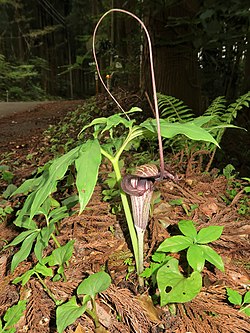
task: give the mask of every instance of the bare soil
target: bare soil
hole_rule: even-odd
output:
[[[211,245],[223,258],[225,265],[225,273],[211,267],[206,268],[203,274],[204,287],[198,296],[190,302],[173,306],[171,314],[168,306],[162,308],[153,304],[148,295],[150,291],[146,289],[141,296],[138,292],[137,280],[134,273],[127,275],[128,267],[125,263],[126,259],[132,258],[127,232],[124,228],[124,218],[122,214],[116,216],[110,213],[110,205],[102,200],[101,183],[97,186],[87,209],[80,215],[74,215],[61,221],[58,239],[62,245],[70,239],[75,239],[74,254],[66,271],[67,281],[52,282],[49,278],[45,282],[58,299],[66,301],[73,295],[80,282],[89,274],[96,272],[105,266],[112,278],[112,286],[98,297],[98,314],[103,328],[108,332],[126,332],[145,333],[149,332],[188,333],[245,333],[250,332],[250,319],[227,301],[226,291],[225,287],[230,287],[244,294],[250,286],[249,278],[250,220],[249,216],[239,214],[240,203],[245,194],[242,190],[227,204],[222,196],[227,196],[228,184],[224,176],[217,176],[215,169],[206,174],[201,173],[198,168],[189,161],[189,166],[179,168],[179,174],[182,179],[177,183],[166,181],[159,183],[157,188],[161,193],[162,201],[155,207],[153,217],[150,221],[146,236],[147,243],[145,265],[148,265],[150,255],[165,238],[169,236],[181,219],[192,219],[199,229],[211,225],[219,225],[224,226],[223,236]],[[23,165],[16,168],[14,181],[18,183],[23,179],[30,177],[34,169],[34,164],[26,160],[27,154],[36,152],[38,167],[51,157],[40,152],[43,144],[42,131],[51,124],[56,123],[65,115],[76,107],[82,101],[71,101],[69,102],[58,102],[42,105],[33,110],[0,120],[0,147],[3,157],[11,151],[13,160],[23,161]],[[0,253],[0,316],[20,299],[28,299],[28,304],[24,315],[16,327],[18,333],[29,332],[43,333],[56,332],[55,323],[55,305],[36,278],[31,278],[25,287],[12,284],[12,280],[34,266],[35,258],[31,256],[17,267],[14,273],[10,273],[10,260],[17,249],[11,248]],[[96,332],[92,320],[84,313],[74,324],[67,328],[65,332]],[[18,234],[18,230],[12,224],[13,216],[1,224],[0,237],[2,246]],[[171,206],[168,201],[182,198],[185,206]],[[102,178],[110,171],[108,166],[102,166]],[[52,244],[49,244],[48,253],[52,250]]]

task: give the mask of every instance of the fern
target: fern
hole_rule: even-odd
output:
[[[204,113],[204,116],[216,116],[220,117],[225,113],[226,107],[226,100],[224,96],[220,96],[215,99]]]
[[[164,94],[159,94],[157,96],[158,98],[158,102],[159,108],[161,112],[161,117],[169,121],[170,122],[174,122],[178,121],[181,122],[185,122],[193,120],[194,116],[194,115],[191,109],[184,104],[184,102],[172,96],[162,95]]]
[[[211,134],[214,136],[219,144],[225,131],[226,127],[230,127],[233,121],[237,116],[238,112],[244,107],[249,107],[250,97],[250,91],[238,98],[235,102],[231,103],[227,108],[226,105],[226,101],[224,97],[217,97],[211,104],[204,114],[204,115],[209,116],[215,116],[210,122],[206,124],[206,127],[211,130]]]
[[[244,107],[249,107],[250,99],[250,91],[240,97],[234,102],[227,106],[227,102],[224,96],[220,96],[215,99],[204,113],[203,116],[211,117],[211,120],[204,125],[210,132],[219,144],[227,127],[236,127],[232,125],[233,120],[237,117],[238,112]],[[184,102],[174,97],[161,94],[158,94],[158,103],[161,113],[161,117],[166,119],[170,122],[186,122],[194,120],[194,114],[191,109],[184,104]],[[173,151],[179,151],[187,145],[190,150],[193,146],[193,142],[182,136],[179,136],[170,140],[164,140],[164,146],[171,147]],[[206,148],[212,151],[216,149],[215,145],[205,144]],[[202,149],[204,146],[204,142],[200,146],[195,143],[196,150]]]

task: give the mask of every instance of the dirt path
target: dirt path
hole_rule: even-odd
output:
[[[38,135],[51,124],[55,124],[67,114],[65,113],[76,109],[76,107],[84,102],[80,100],[76,100],[72,101],[66,101],[46,102],[37,104],[37,102],[21,103],[0,103],[0,151],[6,151],[13,145],[24,144],[31,139],[31,137]]]

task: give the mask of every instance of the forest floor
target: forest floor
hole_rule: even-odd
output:
[[[161,192],[161,201],[155,206],[153,216],[150,221],[146,236],[146,253],[145,264],[148,265],[151,254],[163,240],[169,236],[181,219],[193,219],[198,229],[212,225],[224,226],[223,233],[219,240],[212,243],[212,247],[222,256],[225,266],[225,273],[213,267],[206,267],[203,272],[203,289],[190,303],[177,304],[173,307],[154,305],[148,295],[151,291],[146,289],[142,294],[138,293],[137,276],[133,271],[128,275],[128,260],[132,258],[128,234],[124,228],[124,217],[120,213],[118,217],[110,213],[110,203],[102,201],[102,181],[98,184],[86,210],[80,215],[76,214],[62,220],[58,239],[61,245],[71,239],[75,240],[74,253],[69,266],[64,269],[67,280],[54,282],[46,277],[46,283],[57,299],[66,301],[73,295],[80,282],[91,273],[97,272],[104,266],[112,279],[112,285],[98,296],[97,312],[102,326],[106,332],[128,332],[145,333],[149,332],[186,333],[250,333],[250,318],[229,302],[226,293],[226,286],[236,290],[242,295],[246,293],[250,285],[249,277],[250,271],[249,251],[250,247],[250,221],[249,214],[242,214],[243,205],[249,212],[249,202],[242,186],[231,199],[228,193],[234,189],[235,183],[230,181],[215,169],[208,173],[201,173],[190,161],[189,166],[179,166],[175,169],[181,179],[178,183],[163,181],[158,184],[156,190]],[[56,124],[79,105],[83,105],[84,101],[71,101],[69,102],[55,102],[41,105],[31,111],[0,119],[0,165],[11,163],[10,170],[14,176],[12,183],[19,185],[24,180],[30,178],[37,167],[44,165],[53,155],[46,150],[49,141],[45,139],[43,131],[51,125]],[[10,262],[17,249],[12,247],[0,252],[0,315],[2,319],[7,309],[17,303],[19,299],[27,299],[27,306],[23,316],[15,327],[17,332],[48,333],[56,332],[55,323],[55,304],[45,291],[38,279],[32,277],[25,286],[11,283],[14,279],[33,267],[36,260],[33,255],[19,265],[13,273],[10,272]],[[11,214],[0,223],[0,248],[10,241],[21,231],[12,223],[15,217]],[[93,321],[84,313],[76,322],[68,327],[64,332],[95,332]],[[109,166],[102,165],[102,179],[110,172]],[[182,205],[170,205],[168,202],[182,198]],[[4,190],[8,184],[2,179],[0,183],[0,189]],[[45,254],[51,252],[52,247],[50,243]],[[13,208],[17,203],[15,197],[11,202]]]

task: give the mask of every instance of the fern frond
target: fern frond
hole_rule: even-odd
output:
[[[193,120],[194,116],[194,115],[191,109],[184,104],[184,102],[172,96],[169,96],[161,94],[157,94],[158,99],[158,103],[162,118],[166,119],[170,122],[174,122],[178,121],[181,122],[185,122]]]
[[[204,113],[204,116],[217,116],[221,117],[225,112],[226,108],[226,100],[224,96],[220,96],[218,97],[212,101],[211,105],[208,108]]]
[[[225,114],[221,117],[221,121],[224,123],[228,123],[228,124],[232,123],[233,119],[234,119],[237,117],[237,113],[244,107],[248,107],[249,109],[250,97],[250,90],[249,92],[241,96],[234,102],[229,105]]]

